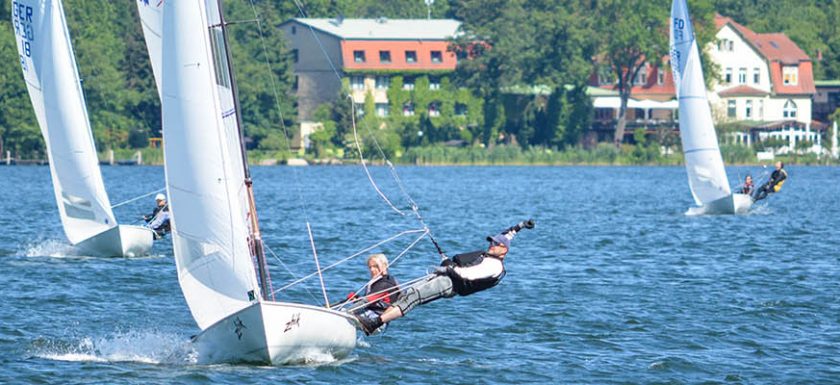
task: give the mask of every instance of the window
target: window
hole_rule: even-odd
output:
[[[414,109],[414,105],[410,102],[408,102],[403,105],[403,115],[406,116],[414,116],[415,112]]]
[[[734,100],[729,100],[727,103],[727,116],[731,118],[735,118],[736,116],[736,101]]]
[[[664,77],[665,73],[660,67],[657,72],[657,83],[658,85],[662,85],[664,84],[665,76]]]
[[[440,102],[433,102],[428,105],[428,113],[430,117],[439,117],[440,115]]]
[[[746,102],[745,113],[745,117],[746,119],[750,119],[752,116],[752,112],[753,104],[752,100],[747,100]]]
[[[298,49],[292,49],[291,52],[293,63],[298,63],[299,59],[299,53]]]
[[[763,114],[764,104],[764,100],[760,99],[759,98],[758,105],[758,111],[756,117],[757,120],[763,120]]]
[[[722,39],[718,41],[718,43],[717,47],[720,52],[727,51],[731,52],[734,51],[734,42],[731,40],[725,39]]]
[[[405,57],[406,63],[412,64],[417,62],[417,56],[416,51],[405,51]]]
[[[412,77],[405,77],[404,80],[403,86],[403,90],[414,90],[415,84],[414,78]]]
[[[745,68],[741,68],[740,67],[738,77],[739,75],[738,82],[740,84],[746,84],[747,82],[747,69]]]
[[[365,61],[365,52],[361,50],[357,50],[353,51],[354,61],[357,63],[364,63]]]
[[[351,89],[354,90],[364,90],[364,77],[362,76],[352,76],[351,79]]]
[[[380,63],[385,64],[390,64],[391,62],[391,58],[390,51],[379,51],[379,55]]]
[[[390,85],[390,77],[386,76],[377,76],[375,80],[375,88],[378,89],[387,89]]]
[[[431,62],[437,64],[442,63],[442,55],[441,51],[431,51]]]
[[[291,32],[292,34],[296,34],[296,26],[292,26],[291,28]]]
[[[798,81],[798,67],[794,66],[784,66],[783,69],[783,83],[786,85],[797,85]]]
[[[299,87],[299,76],[297,75],[295,75],[294,80],[294,84],[293,82],[292,89],[295,91],[297,91]]]
[[[724,83],[727,84],[731,84],[732,82],[732,68],[728,67],[725,70],[724,79]]]
[[[461,117],[466,116],[468,111],[467,106],[466,104],[458,103],[457,104],[456,102],[454,111],[455,115]]]
[[[757,67],[753,69],[753,83],[755,84],[759,84],[760,82],[760,69]]]
[[[436,77],[430,77],[429,80],[429,89],[432,90],[439,90],[440,88],[440,80]]]
[[[796,103],[789,99],[786,102],[783,109],[783,117],[786,118],[796,118],[797,110],[797,108]]]
[[[388,103],[376,103],[375,105],[376,115],[380,117],[387,117],[389,112],[389,107]]]
[[[647,80],[647,77],[646,68],[642,68],[637,74],[633,82],[634,85],[642,85],[646,84]]]
[[[599,85],[608,85],[613,83],[614,81],[613,80],[610,72],[599,72],[598,77]]]
[[[230,80],[230,74],[227,60],[226,59],[226,51],[224,43],[223,33],[220,28],[212,28],[209,33],[211,42],[211,46],[213,57],[215,64],[215,73],[216,83],[221,86],[229,89],[231,85]]]

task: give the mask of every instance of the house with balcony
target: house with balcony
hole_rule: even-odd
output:
[[[707,48],[711,58],[721,71],[719,80],[713,84],[710,97],[716,122],[733,128],[724,140],[749,145],[773,139],[782,144],[774,150],[785,154],[796,149],[820,153],[822,136],[826,124],[812,120],[813,97],[816,93],[812,62],[809,56],[783,33],[756,33],[731,19],[717,14],[715,21],[717,27],[716,42]]]
[[[774,151],[784,154],[797,149],[819,153],[826,124],[812,120],[812,104],[816,92],[811,58],[783,33],[756,33],[727,17],[717,15],[715,21],[717,29],[716,40],[706,47],[710,58],[721,72],[708,94],[715,122],[719,128],[725,127],[728,134],[721,137],[720,141],[752,146],[762,142],[776,144]],[[665,69],[649,63],[641,70],[635,80],[628,106],[628,132],[631,136],[634,128],[643,127],[650,134],[653,128],[672,126],[677,129],[677,104],[674,94],[673,77],[667,65],[669,57],[664,57]],[[618,112],[619,100],[617,94],[604,93],[592,96],[596,114],[593,127],[600,139],[610,139]],[[607,91],[616,89],[614,75],[606,72],[593,75],[590,83]],[[706,73],[706,80],[713,80],[714,76]]]
[[[449,40],[457,35],[461,22],[450,19],[345,19],[293,18],[281,24],[293,56],[296,92],[301,133],[303,139],[320,125],[312,119],[319,105],[336,101],[343,85],[341,77],[345,78],[354,102],[362,106],[369,95],[375,104],[374,113],[383,118],[396,113],[405,116],[413,116],[421,111],[431,117],[440,116],[443,106],[434,100],[428,101],[422,106],[416,105],[414,99],[409,97],[398,106],[387,96],[394,79],[399,76],[400,88],[411,94],[419,84],[431,91],[439,91],[448,74],[455,70],[457,63],[456,54],[448,50]],[[454,105],[455,114],[465,114],[464,105]],[[365,109],[358,108],[356,113],[363,114]]]

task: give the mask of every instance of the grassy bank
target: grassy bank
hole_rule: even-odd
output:
[[[591,149],[584,149],[579,147],[569,148],[561,151],[543,148],[522,149],[515,146],[497,146],[493,148],[435,146],[411,148],[398,158],[390,160],[395,163],[413,165],[683,165],[683,156],[679,150],[667,155],[662,154],[658,146],[636,146],[627,144],[618,149],[607,143],[602,143]],[[753,149],[741,146],[725,145],[720,148],[726,165],[755,165],[772,163],[769,161],[758,161]],[[282,164],[291,158],[300,158],[297,154],[292,155],[284,151],[253,151],[248,152],[249,163],[256,165],[267,165]],[[776,159],[789,164],[810,165],[819,165],[840,164],[838,161],[826,158],[818,159],[815,154],[777,156]],[[163,165],[162,149],[147,148],[140,151],[144,165]],[[114,157],[116,161],[136,159],[137,150],[115,150]],[[353,152],[347,152],[350,157],[334,163],[356,163],[358,159]],[[304,154],[303,158],[310,163],[328,163]],[[100,161],[108,162],[108,151],[100,153]],[[382,159],[369,158],[372,163]]]

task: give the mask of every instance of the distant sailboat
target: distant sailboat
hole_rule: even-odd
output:
[[[46,143],[54,190],[64,231],[69,241],[78,248],[98,256],[137,256],[147,254],[153,244],[153,232],[146,227],[119,225],[116,221],[103,183],[79,77],[61,0],[13,0],[12,17],[23,74],[36,116]]]
[[[699,49],[693,30],[686,0],[673,0],[671,12],[670,33],[670,44],[671,64],[677,96],[679,100],[679,113],[680,133],[690,188],[697,207],[690,208],[686,214],[730,214],[747,212],[752,204],[752,198],[748,195],[731,192],[719,147],[705,87]]]
[[[356,345],[356,330],[351,315],[322,307],[274,301],[264,256],[247,162],[242,140],[240,111],[221,3],[214,0],[164,1],[162,59],[163,128],[166,181],[173,216],[172,237],[179,282],[192,315],[201,331],[194,339],[201,362],[247,362],[281,364],[302,360],[309,353],[326,353],[338,358],[348,355]]]

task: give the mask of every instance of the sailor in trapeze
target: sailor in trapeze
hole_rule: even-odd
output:
[[[522,228],[529,229],[534,227],[533,219],[520,223],[498,234],[487,237],[489,245],[486,251],[476,251],[457,255],[449,259],[445,259],[440,265],[434,269],[434,273],[407,287],[398,300],[385,309],[380,315],[367,313],[360,314],[356,316],[359,322],[359,327],[367,336],[373,333],[382,325],[405,315],[417,306],[442,298],[450,298],[457,295],[464,296],[488,289],[497,285],[505,275],[504,260],[509,250],[511,241]]]

